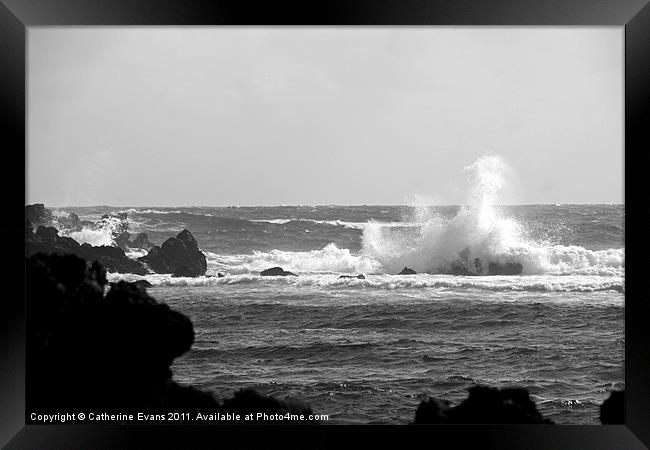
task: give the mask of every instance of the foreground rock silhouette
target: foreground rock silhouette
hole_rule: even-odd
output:
[[[469,388],[469,397],[455,407],[447,401],[434,398],[421,402],[416,411],[415,415],[414,424],[552,424],[551,419],[545,419],[537,409],[535,404],[530,398],[528,391],[522,388],[508,388],[500,389],[477,385]]]
[[[625,393],[624,389],[619,391],[612,391],[607,399],[603,403],[600,408],[600,420],[602,424],[625,424]]]
[[[108,293],[104,294],[107,283],[105,267],[95,261],[91,266],[75,255],[37,254],[26,260],[27,342],[27,407],[31,410],[102,408],[124,411],[133,408],[139,411],[162,410],[177,408],[215,412],[260,412],[302,414],[307,417],[312,411],[306,404],[275,399],[249,390],[240,391],[232,398],[221,403],[209,393],[172,381],[171,365],[174,359],[189,350],[194,340],[193,326],[188,317],[156,301],[142,288],[132,283],[121,282],[110,285]]]
[[[195,277],[205,275],[207,268],[207,263],[205,255],[199,250],[197,242],[188,230],[184,229],[175,237],[167,239],[160,247],[155,246],[150,249],[147,255],[138,258],[138,261],[145,263],[154,271],[158,273],[170,273],[176,276]]]

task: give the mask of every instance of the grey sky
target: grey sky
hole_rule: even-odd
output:
[[[30,28],[28,36],[28,99],[27,202],[54,206],[95,205],[133,206],[327,204],[404,204],[415,196],[437,203],[464,203],[467,178],[461,170],[486,152],[500,155],[511,168],[515,180],[506,203],[623,203],[623,28],[462,28],[382,28]]]

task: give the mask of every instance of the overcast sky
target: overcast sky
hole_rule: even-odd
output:
[[[329,204],[405,204],[415,197],[446,204],[464,203],[467,179],[462,169],[484,153],[500,155],[515,175],[506,203],[623,203],[623,28],[482,27],[256,28],[28,28],[28,101],[27,202],[58,206],[100,205],[131,206]]]

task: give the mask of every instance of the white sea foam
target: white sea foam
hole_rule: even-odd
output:
[[[429,289],[455,291],[464,290],[503,292],[589,292],[611,291],[624,294],[624,279],[617,277],[587,276],[567,276],[561,277],[544,275],[523,277],[519,276],[462,276],[422,274],[406,276],[394,275],[369,275],[365,279],[349,278],[341,278],[336,274],[315,274],[281,277],[263,277],[258,274],[230,274],[223,277],[207,276],[193,278],[185,277],[173,277],[169,275],[150,275],[142,276],[131,274],[108,274],[109,282],[123,280],[131,282],[145,278],[155,287],[216,286],[258,284],[267,286],[272,285],[301,288],[344,289],[378,289],[387,290],[410,289]]]
[[[77,231],[62,229],[59,230],[59,235],[69,237],[81,244],[87,243],[93,246],[111,246],[115,245],[113,237],[116,232],[121,229],[125,229],[126,225],[123,219],[113,216],[107,218],[103,218],[95,222],[93,226],[85,227]]]
[[[615,249],[595,251],[576,246],[549,245],[548,243],[531,241],[527,237],[525,227],[494,207],[505,185],[505,174],[508,169],[504,162],[496,156],[484,156],[465,169],[470,175],[470,189],[468,205],[461,207],[457,215],[450,219],[432,213],[427,209],[419,207],[414,215],[420,226],[416,233],[387,229],[371,224],[364,228],[362,240],[364,256],[376,260],[388,273],[393,273],[407,266],[419,272],[446,272],[452,267],[461,267],[470,272],[480,274],[475,263],[477,257],[484,270],[490,263],[501,264],[522,264],[522,274],[577,274],[622,275],[624,265],[624,249]]]
[[[274,250],[270,252],[261,252],[257,251],[249,255],[217,255],[206,251],[208,265],[218,271],[226,271],[230,273],[257,273],[270,267],[279,266],[286,270],[291,271],[314,273],[365,273],[381,271],[381,267],[377,261],[360,255],[355,255],[348,249],[339,249],[335,244],[329,244],[322,249],[304,252],[297,252]]]

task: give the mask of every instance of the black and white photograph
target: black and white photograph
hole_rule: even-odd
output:
[[[624,423],[625,364],[624,30],[620,27],[532,26],[336,26],[35,27],[26,30],[26,78],[25,224],[27,328],[26,408],[31,423],[143,423],[379,425],[442,424],[529,424],[592,425]]]

